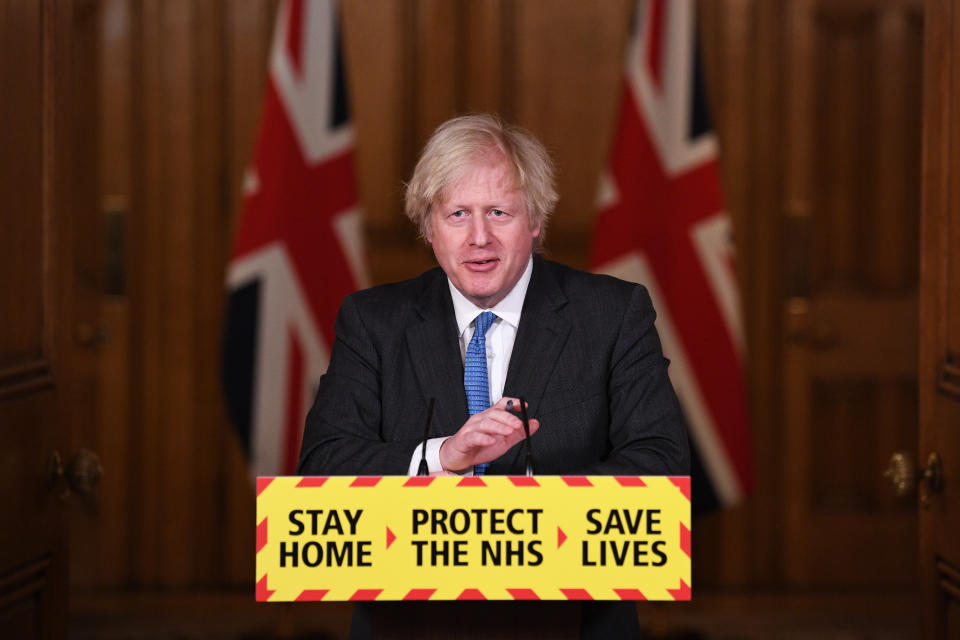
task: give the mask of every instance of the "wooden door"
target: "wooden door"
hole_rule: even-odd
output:
[[[927,37],[925,45],[924,86],[923,197],[921,250],[920,365],[919,388],[920,412],[919,466],[930,470],[928,477],[918,477],[920,496],[920,562],[926,638],[944,639],[960,637],[960,197],[960,127],[957,119],[960,109],[960,3],[956,0],[928,0],[926,8]]]
[[[785,459],[785,570],[793,584],[863,585],[912,589],[916,579],[916,527],[912,502],[897,501],[881,474],[892,451],[912,445],[916,437],[916,407],[919,166],[921,130],[920,83],[923,20],[922,7],[911,1],[839,3],[828,0],[797,0],[790,3],[786,118],[787,130],[784,238],[788,294],[784,311],[785,349],[783,359]]]
[[[97,275],[82,270],[85,252],[75,250],[74,233],[90,236],[89,162],[84,162],[84,142],[89,139],[90,87],[85,86],[83,38],[73,38],[78,24],[95,8],[92,2],[0,0],[0,86],[5,94],[0,104],[0,330],[0,556],[0,636],[15,638],[49,638],[66,636],[67,572],[66,529],[71,472],[80,471],[71,434],[74,425],[88,418],[89,401],[80,384],[84,350],[89,348],[91,335],[85,329],[96,325],[87,294]],[[97,474],[95,464],[84,469],[92,480]]]

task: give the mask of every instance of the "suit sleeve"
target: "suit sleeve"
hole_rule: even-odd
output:
[[[604,475],[690,475],[689,447],[685,423],[677,398],[667,373],[669,361],[663,356],[660,341],[653,322],[657,316],[645,287],[637,286],[633,291],[613,347],[609,373],[608,393],[610,417],[608,435],[610,447],[608,455],[598,462],[587,465],[581,473]]]
[[[384,441],[381,431],[382,417],[381,388],[381,358],[365,326],[354,297],[348,296],[341,307],[335,327],[336,335],[327,372],[321,379],[313,406],[307,416],[297,473],[303,475],[403,475],[407,473],[411,455],[419,441],[414,440]]]

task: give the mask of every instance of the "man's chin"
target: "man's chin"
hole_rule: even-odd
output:
[[[481,308],[489,308],[496,304],[500,300],[497,299],[498,293],[497,289],[487,288],[470,288],[462,292],[466,298]]]

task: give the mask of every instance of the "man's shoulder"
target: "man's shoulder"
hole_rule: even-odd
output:
[[[444,274],[438,266],[410,279],[378,285],[349,294],[344,301],[344,305],[348,304],[356,307],[364,315],[378,315],[387,313],[395,317],[422,300],[430,292],[435,291],[437,286],[443,284]]]
[[[568,294],[574,294],[581,299],[585,296],[589,298],[601,298],[612,297],[618,299],[629,298],[638,288],[646,293],[646,288],[640,284],[623,280],[610,275],[593,273],[574,268],[560,263],[540,258],[540,263],[545,271],[557,284],[561,290]]]
[[[646,288],[641,284],[624,280],[605,274],[595,274],[572,268],[555,262],[542,261],[545,288],[556,287],[553,294],[547,294],[554,308],[567,322],[585,332],[591,341],[600,343],[608,339],[616,339],[626,318],[632,318],[635,326],[645,326],[653,321],[656,317],[651,298]]]

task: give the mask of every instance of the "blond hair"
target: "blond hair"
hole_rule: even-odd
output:
[[[422,237],[428,238],[431,208],[443,199],[446,190],[474,160],[483,154],[492,151],[501,153],[513,170],[515,188],[523,192],[530,220],[530,229],[540,226],[539,243],[543,237],[547,222],[558,200],[556,189],[553,164],[545,147],[530,133],[520,127],[506,124],[497,117],[489,114],[474,114],[453,118],[440,125],[426,144],[405,191],[405,214],[417,226]]]

